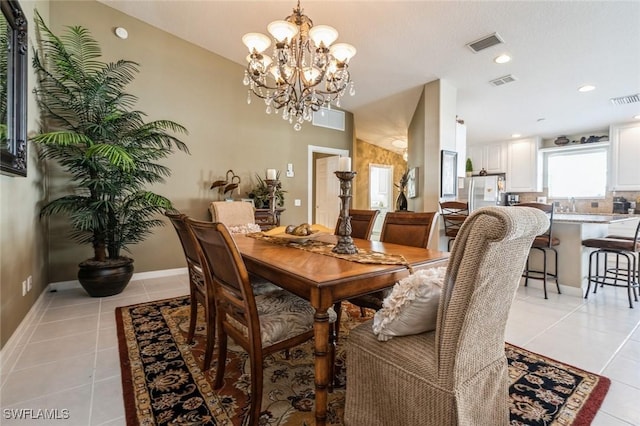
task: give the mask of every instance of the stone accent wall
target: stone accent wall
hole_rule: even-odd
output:
[[[400,155],[364,141],[357,139],[355,145],[355,171],[357,171],[354,188],[354,201],[351,208],[360,209],[369,209],[369,164],[394,165],[394,184],[398,182],[407,168],[407,164]],[[398,189],[394,187],[394,203],[398,193]]]

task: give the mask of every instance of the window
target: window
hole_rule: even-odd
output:
[[[607,147],[565,151],[548,154],[547,162],[548,194],[550,198],[566,198],[570,197],[583,198],[604,198],[606,190],[607,174]]]

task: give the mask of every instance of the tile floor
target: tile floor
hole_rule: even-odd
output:
[[[185,274],[159,278],[134,280],[121,295],[99,299],[88,298],[80,288],[47,293],[11,354],[5,354],[0,377],[0,425],[54,424],[75,425],[125,425],[122,397],[114,311],[114,307],[186,294],[189,290]],[[628,309],[625,289],[604,288],[586,302],[580,296],[550,292],[548,301],[543,299],[541,290],[534,282],[528,288],[520,287],[510,315],[507,332],[507,341],[553,358],[609,377],[613,381],[610,390],[593,424],[601,426],[640,425],[640,302],[635,309]],[[69,419],[45,422],[6,419],[8,408],[58,409],[60,417],[68,413]]]

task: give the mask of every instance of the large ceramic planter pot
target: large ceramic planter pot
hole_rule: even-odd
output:
[[[78,278],[82,286],[91,297],[103,297],[115,295],[122,292],[129,282],[133,274],[134,269],[133,264],[133,259],[125,257],[119,257],[121,258],[99,262],[90,259],[80,263],[79,266]]]

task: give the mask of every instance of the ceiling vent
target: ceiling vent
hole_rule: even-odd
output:
[[[506,76],[501,77],[490,81],[491,84],[497,87],[497,86],[501,86],[505,84],[513,82],[517,80],[514,76],[510,75],[506,75]]]
[[[611,98],[610,101],[615,105],[622,105],[640,102],[640,93],[637,94],[620,97],[615,98]]]
[[[467,45],[475,54],[482,50],[486,49],[495,45],[503,43],[503,41],[497,33],[492,34],[484,37],[480,39],[467,44]]]

